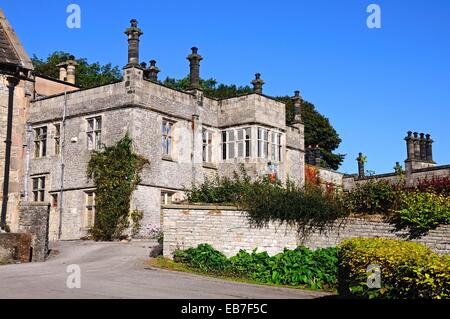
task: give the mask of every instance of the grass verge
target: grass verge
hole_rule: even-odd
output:
[[[158,257],[156,258],[151,258],[147,260],[146,264],[152,267],[168,270],[181,272],[194,274],[212,278],[235,282],[242,283],[252,284],[262,286],[296,289],[309,291],[325,293],[330,294],[336,294],[338,291],[334,290],[313,289],[309,287],[303,286],[293,286],[261,283],[247,278],[225,276],[208,273],[205,273],[191,268],[181,263],[177,263],[172,260],[162,257]]]

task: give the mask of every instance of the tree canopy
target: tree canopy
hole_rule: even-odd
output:
[[[117,65],[113,67],[111,63],[102,65],[98,62],[90,63],[84,58],[74,59],[78,64],[76,68],[76,85],[77,85],[83,88],[89,88],[119,81],[123,78],[120,70]],[[41,59],[34,55],[32,60],[36,73],[58,79],[59,77],[59,69],[57,65],[68,60],[71,55],[69,53],[61,51],[56,51],[48,56],[46,59]]]

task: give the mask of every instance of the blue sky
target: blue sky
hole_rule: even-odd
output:
[[[450,116],[450,0],[387,1],[371,0],[257,1],[231,0],[223,1],[199,0],[195,1],[147,0],[121,1],[83,0],[2,1],[1,7],[11,22],[28,53],[44,57],[56,50],[64,50],[91,61],[110,62],[121,67],[126,64],[127,54],[126,37],[123,33],[131,18],[137,18],[144,33],[141,43],[141,60],[156,59],[161,70],[161,77],[184,77],[188,72],[188,63],[185,59],[193,45],[198,46],[204,58],[201,71],[204,78],[214,77],[220,82],[244,85],[249,83],[258,70],[266,82],[265,93],[271,95],[286,95],[300,88],[303,98],[315,104],[318,110],[330,119],[343,140],[339,151],[348,155],[340,171],[351,173],[358,171],[355,159],[361,150],[368,158],[367,168],[378,173],[392,172],[396,161],[403,162],[406,156],[405,137],[408,130],[430,133],[435,140],[434,156],[438,164],[450,164],[450,132],[448,125]],[[81,29],[66,28],[66,8],[71,2],[81,6]],[[382,29],[367,29],[367,5],[375,3],[381,6]]]

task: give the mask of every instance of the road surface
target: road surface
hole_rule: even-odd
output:
[[[71,299],[75,298],[92,299],[130,298],[137,299],[235,299],[259,298],[272,299],[299,298],[306,299],[322,297],[327,294],[315,292],[231,282],[190,274],[158,269],[148,266],[145,262],[149,253],[149,243],[136,241],[129,243],[98,243],[86,241],[75,241],[71,242],[59,242],[51,247],[56,254],[44,263],[37,263],[0,266],[0,299],[22,298],[31,299]],[[68,288],[67,284],[68,278],[71,274],[66,271],[70,265],[78,265],[80,270],[81,288]],[[75,282],[69,279],[69,283]]]

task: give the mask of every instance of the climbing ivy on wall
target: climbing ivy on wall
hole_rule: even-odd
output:
[[[133,151],[132,139],[127,135],[115,145],[106,147],[102,151],[93,153],[87,167],[87,173],[88,179],[94,181],[96,188],[96,212],[95,223],[93,227],[90,231],[95,240],[100,240],[109,241],[120,238],[129,225],[130,216],[130,203],[132,194],[140,181],[139,175],[145,165],[148,164],[148,160]]]

